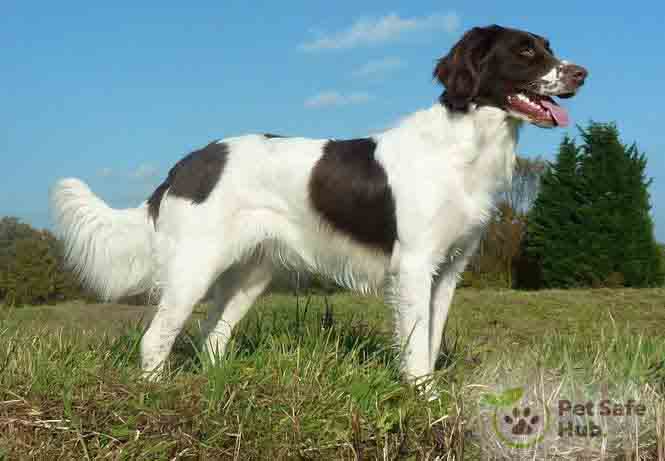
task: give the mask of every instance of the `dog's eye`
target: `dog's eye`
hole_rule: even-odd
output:
[[[535,57],[535,51],[533,48],[527,47],[522,49],[521,49],[519,53],[520,55],[528,58],[532,58]]]

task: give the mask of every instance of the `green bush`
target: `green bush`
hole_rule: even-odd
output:
[[[612,288],[620,288],[625,286],[625,278],[623,274],[619,272],[610,273],[605,282],[605,287]]]
[[[48,231],[34,229],[14,218],[3,218],[0,222],[0,299],[6,306],[19,306],[27,304],[49,304],[61,301],[80,298],[85,296],[73,274],[64,268],[62,244]]]
[[[483,273],[468,270],[461,273],[461,276],[457,287],[463,288],[486,289],[502,289],[510,287],[510,283],[504,274],[491,272]]]
[[[2,283],[5,296],[5,304],[12,306],[18,306],[26,304],[43,304],[55,301],[58,286],[60,282],[58,263],[49,246],[45,240],[33,239],[21,239],[14,243],[14,258],[10,263],[3,275]]]

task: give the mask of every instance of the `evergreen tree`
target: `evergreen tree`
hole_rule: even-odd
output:
[[[584,242],[586,260],[591,271],[587,274],[591,281],[603,284],[610,278],[619,278],[626,286],[641,287],[661,285],[664,276],[654,232],[648,188],[652,181],[646,177],[646,156],[639,152],[635,144],[628,146],[621,143],[617,127],[613,124],[591,123],[587,129],[580,129],[584,144],[582,148],[580,173],[586,186],[586,202],[583,208],[584,232],[580,237]]]
[[[581,261],[579,243],[576,237],[581,229],[580,204],[582,200],[583,185],[579,173],[579,153],[574,141],[566,136],[560,145],[558,154],[554,162],[549,165],[543,177],[540,192],[529,215],[527,236],[525,240],[525,254],[539,268],[540,282],[544,287],[567,287],[579,285],[579,276]]]
[[[651,182],[645,177],[646,157],[640,153],[635,145],[625,146],[620,142],[617,127],[612,124],[591,123],[586,130],[580,128],[583,143],[579,148],[567,136],[562,142],[556,159],[544,176],[541,192],[530,215],[525,253],[539,264],[543,283],[545,287],[601,286],[599,285],[640,287],[661,285],[665,277],[651,220],[648,188]]]

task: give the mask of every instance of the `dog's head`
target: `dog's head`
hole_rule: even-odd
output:
[[[434,71],[434,77],[446,87],[440,102],[453,111],[467,111],[471,103],[481,106],[493,106],[506,111],[509,116],[524,120],[541,127],[566,126],[569,121],[567,111],[556,103],[551,97],[567,98],[573,96],[584,83],[588,71],[582,67],[556,58],[547,39],[532,33],[493,25],[482,28],[478,27],[466,32],[460,41],[453,47],[448,55],[440,59]]]

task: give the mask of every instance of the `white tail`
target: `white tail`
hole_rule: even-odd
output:
[[[124,296],[142,293],[152,288],[154,268],[153,257],[154,229],[149,218],[145,204],[138,208],[122,210],[112,209],[91,191],[85,183],[76,179],[65,179],[58,182],[51,191],[51,206],[57,234],[64,241],[66,262],[77,274],[84,285],[91,289],[104,299],[114,300]]]

